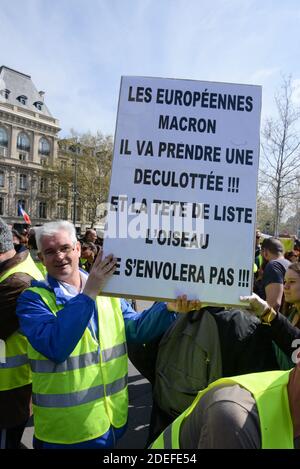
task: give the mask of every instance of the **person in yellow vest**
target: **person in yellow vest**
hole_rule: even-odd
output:
[[[35,448],[113,448],[126,429],[128,409],[127,376],[127,356],[126,341],[145,343],[161,335],[177,317],[175,311],[184,313],[199,307],[200,301],[188,301],[184,295],[172,303],[155,303],[150,309],[137,314],[125,300],[100,296],[105,282],[116,270],[116,260],[111,254],[103,258],[100,251],[89,274],[79,269],[80,244],[77,240],[74,226],[67,221],[48,223],[36,229],[36,239],[39,255],[47,269],[46,282],[36,282],[20,296],[17,308],[21,329],[29,341],[28,354],[32,371],[32,396],[35,430],[33,443]]]
[[[96,256],[98,252],[97,248],[95,244],[91,242],[85,242],[81,244],[81,248],[80,267],[83,268],[86,272],[90,272],[92,266]]]
[[[30,413],[31,383],[31,374],[27,354],[27,342],[24,336],[19,333],[19,323],[16,313],[16,301],[21,292],[31,284],[32,279],[43,279],[42,275],[33,262],[27,249],[17,253],[14,248],[12,233],[7,224],[0,217],[0,295],[1,299],[0,318],[0,449],[19,449],[23,432]]]
[[[297,366],[289,371],[274,371],[250,374],[229,378],[224,378],[216,381],[199,393],[193,404],[170,425],[151,445],[150,449],[290,449],[295,448],[300,450],[300,411],[299,407],[300,391],[300,368]]]
[[[230,378],[223,378],[212,383],[204,390],[199,392],[192,405],[177,418],[151,445],[150,449],[285,449],[300,448],[300,347],[294,353],[293,358],[297,366],[291,370],[283,371],[270,371],[243,375]],[[256,295],[240,298],[249,304],[252,312],[260,317],[262,321],[268,324],[271,317],[279,315],[266,302]],[[298,337],[298,332],[295,327],[294,337]],[[289,329],[285,336],[290,337]]]

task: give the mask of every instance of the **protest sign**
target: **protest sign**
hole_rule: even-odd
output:
[[[103,293],[119,296],[172,299],[181,294],[187,294],[189,298],[198,298],[206,303],[239,304],[239,296],[250,294],[252,287],[252,282],[255,224],[261,100],[261,87],[251,85],[140,77],[122,77],[114,147],[114,153],[104,245],[105,254],[112,253],[119,259],[116,273],[107,283]]]

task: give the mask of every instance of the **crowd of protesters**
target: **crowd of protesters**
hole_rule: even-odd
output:
[[[201,309],[201,301],[189,301],[184,294],[170,303],[155,303],[147,310],[137,313],[131,302],[123,299],[101,297],[102,287],[116,269],[116,260],[112,254],[103,258],[102,240],[94,229],[88,229],[83,237],[77,238],[74,226],[68,222],[50,222],[42,226],[19,231],[11,228],[0,218],[0,287],[1,303],[0,326],[0,345],[5,344],[5,360],[0,360],[0,448],[20,448],[22,435],[33,405],[35,427],[34,448],[113,448],[126,429],[128,408],[127,379],[127,342],[143,344],[159,339],[178,319],[178,313],[187,313]],[[299,366],[294,367],[292,340],[300,338],[300,242],[295,238],[292,250],[285,252],[279,239],[272,237],[262,238],[261,233],[256,231],[254,295],[243,299],[262,323],[268,325],[278,364],[277,371],[262,373],[260,386],[250,375],[218,381],[197,396],[196,400],[153,442],[153,448],[206,448],[229,447],[233,448],[300,447],[300,411],[295,403],[300,396]],[[261,422],[270,424],[270,414],[278,418],[283,427],[277,438],[272,427],[267,432]],[[266,407],[267,397],[259,401],[258,395],[270,397],[269,389],[278,389],[274,394],[274,404],[270,412]],[[287,396],[284,411],[280,411],[280,392]],[[226,428],[226,437],[219,435],[220,426]]]

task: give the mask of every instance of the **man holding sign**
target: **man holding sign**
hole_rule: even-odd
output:
[[[199,301],[188,301],[184,295],[169,304],[159,303],[140,314],[136,313],[125,300],[100,296],[106,282],[116,270],[116,259],[111,255],[104,257],[100,251],[89,274],[79,269],[80,244],[77,240],[74,226],[67,221],[48,223],[36,229],[36,239],[39,255],[48,272],[46,282],[34,282],[20,297],[17,310],[22,331],[29,341],[28,354],[32,371],[33,391],[33,406],[35,429],[34,448],[112,448],[126,430],[128,409],[126,340],[143,343],[154,339],[163,333],[176,317],[175,311],[185,313],[200,306]]]

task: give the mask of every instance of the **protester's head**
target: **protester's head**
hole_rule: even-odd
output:
[[[77,240],[76,233],[74,225],[66,221],[60,221],[47,223],[40,227],[35,228],[36,242],[40,258],[46,267],[47,271],[50,275],[58,280],[68,282],[79,271],[78,265],[81,251],[80,244]]]
[[[300,262],[291,263],[286,272],[284,280],[284,292],[285,302],[289,304],[294,304],[300,312]]]
[[[95,243],[95,242],[97,238],[97,234],[95,230],[93,229],[87,229],[84,237],[84,241],[89,242]]]
[[[32,228],[31,228],[28,234],[28,248],[31,250],[37,250],[36,238],[35,234],[35,230]]]
[[[84,242],[81,247],[81,257],[82,259],[86,259],[89,262],[93,262],[94,259],[97,253],[97,248],[94,243],[90,242]]]
[[[12,229],[12,234],[13,244],[16,245],[20,244],[21,242],[21,234],[16,231],[18,230]]]
[[[13,238],[11,230],[7,224],[0,217],[0,254],[3,254],[8,252],[14,250]]]
[[[299,258],[299,256],[298,251],[294,250],[290,251],[285,252],[284,257],[290,261],[290,262],[295,263],[293,262],[298,262]]]
[[[299,251],[300,251],[300,240],[298,238],[294,237],[294,249],[295,249]]]
[[[284,249],[282,244],[280,240],[279,239],[274,237],[272,237],[264,239],[261,245],[262,253],[263,257],[268,261],[278,258],[283,256]]]
[[[27,246],[27,236],[23,234],[21,234],[18,230],[14,229],[12,229],[13,242],[15,246],[21,244]]]

